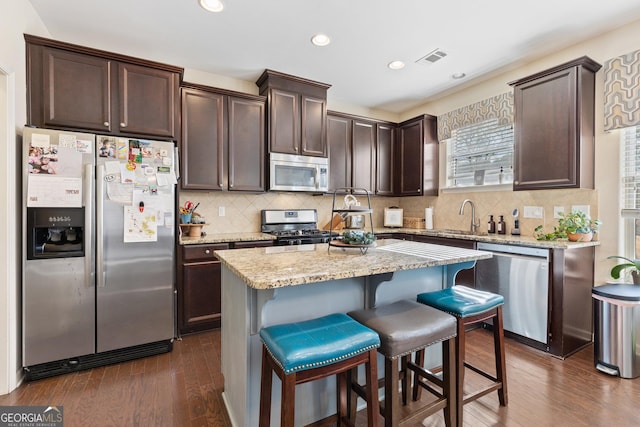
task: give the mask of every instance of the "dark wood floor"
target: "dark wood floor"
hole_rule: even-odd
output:
[[[185,337],[175,343],[172,353],[27,383],[8,395],[0,396],[0,405],[62,405],[64,409],[65,427],[112,426],[230,426],[221,396],[223,381],[220,371],[220,331],[215,331]],[[593,350],[591,346],[563,361],[507,339],[507,358],[509,406],[500,408],[495,392],[467,405],[464,410],[464,425],[468,427],[503,426],[639,426],[640,380],[620,379],[597,372],[593,366]],[[470,333],[467,343],[473,362],[480,366],[492,364],[491,341],[486,331],[477,330]],[[442,416],[437,414],[414,426],[444,426]],[[469,387],[481,380],[468,375]],[[358,424],[363,425],[364,417],[359,413]]]

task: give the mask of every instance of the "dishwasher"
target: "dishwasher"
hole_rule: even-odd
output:
[[[493,257],[485,260],[479,260],[476,264],[476,288],[504,296],[503,315],[503,326],[505,330],[539,342],[548,345],[548,308],[549,286],[549,249],[479,242],[476,249],[494,253]]]

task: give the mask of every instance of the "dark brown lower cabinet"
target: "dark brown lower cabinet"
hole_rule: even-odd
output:
[[[194,245],[182,245],[179,251],[179,274],[177,302],[178,330],[181,335],[218,328],[221,326],[221,263],[214,255],[214,250],[236,249],[257,247],[272,246],[274,241],[267,240],[265,241],[244,241],[225,243]]]
[[[215,250],[229,249],[229,243],[194,245],[182,246],[180,253],[181,258],[179,266],[180,276],[178,283],[178,327],[180,335],[217,328],[221,326],[221,263],[214,255]]]

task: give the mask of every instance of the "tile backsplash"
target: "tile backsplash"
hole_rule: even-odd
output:
[[[403,198],[371,196],[374,227],[383,227],[383,213],[385,207],[396,206],[403,208],[405,216],[423,218],[427,207],[434,207],[434,228],[468,230],[470,225],[470,209],[466,206],[464,215],[458,215],[463,199],[471,199],[475,206],[476,218],[479,218],[481,231],[486,231],[489,215],[494,215],[496,222],[502,214],[507,224],[507,234],[511,231],[514,221],[512,211],[517,208],[519,212],[521,235],[531,236],[535,227],[539,225],[550,231],[557,222],[554,216],[554,207],[561,207],[568,213],[572,206],[589,205],[592,219],[597,217],[597,190],[564,189],[557,190],[519,191],[503,190],[493,191],[444,193],[437,197],[407,197]],[[180,191],[181,206],[188,200],[201,204],[196,211],[206,218],[205,232],[212,234],[234,232],[256,232],[260,230],[260,210],[265,209],[304,209],[315,208],[318,212],[318,224],[321,229],[330,220],[333,201],[333,195],[313,195],[302,193],[271,192],[260,194],[250,194],[231,192],[214,192]],[[543,208],[543,218],[523,218],[524,206],[536,206]],[[343,196],[337,195],[336,206],[343,207]],[[364,206],[367,201],[365,195],[359,195],[358,199]],[[219,216],[221,207],[224,211],[224,216]]]

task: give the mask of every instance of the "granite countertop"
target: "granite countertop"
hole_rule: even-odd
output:
[[[328,244],[289,246],[279,246],[245,249],[225,250],[215,251],[216,255],[226,267],[232,271],[251,287],[257,289],[268,289],[356,277],[445,265],[491,258],[492,253],[452,247],[393,239],[379,240],[363,254],[358,248],[328,247]],[[421,255],[411,254],[417,250]]]
[[[224,243],[246,241],[262,241],[275,240],[275,236],[266,233],[258,232],[238,232],[234,233],[219,233],[198,237],[180,236],[180,244],[184,245],[201,244]]]
[[[393,234],[398,233],[423,236],[450,238],[483,242],[514,245],[556,249],[569,249],[596,246],[600,245],[600,241],[582,242],[571,242],[565,239],[552,241],[540,241],[531,236],[516,236],[508,234],[503,235],[482,233],[478,234],[471,234],[467,232],[459,230],[432,230],[405,228],[374,228],[375,234]],[[275,236],[267,233],[257,232],[237,232],[233,233],[219,233],[197,237],[180,236],[180,244],[184,245],[201,244],[224,243],[246,241],[262,241],[275,240]]]
[[[504,244],[555,249],[569,249],[596,246],[600,245],[600,241],[582,242],[571,242],[565,239],[550,241],[540,241],[531,236],[516,236],[508,234],[490,234],[486,233],[474,234],[468,232],[457,230],[433,230],[402,228],[374,228],[375,234],[390,233],[398,233],[436,237],[451,238],[481,242]]]

